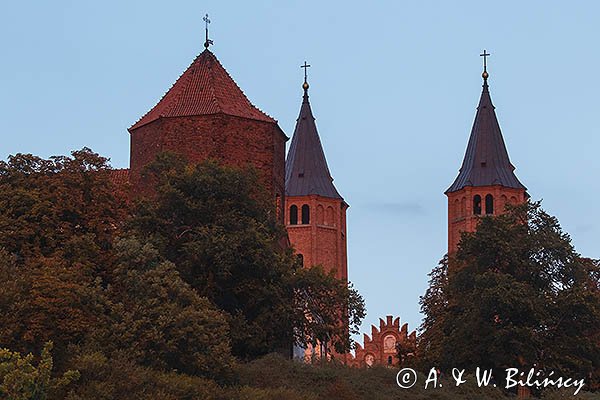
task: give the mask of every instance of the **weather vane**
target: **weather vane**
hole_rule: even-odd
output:
[[[204,46],[207,50],[209,46],[213,44],[213,41],[209,39],[209,31],[208,27],[211,22],[207,13],[203,18],[203,20],[205,23],[205,41]]]
[[[307,63],[305,60],[304,65],[299,66],[302,68],[304,68],[304,80],[303,87],[306,91],[307,90],[309,86],[307,80],[307,69],[312,66],[308,64]]]
[[[491,55],[489,52],[488,54],[484,48],[484,52],[479,56],[483,57],[484,63],[484,70],[482,74],[482,76],[484,79],[486,81],[489,75],[487,71],[487,57]]]

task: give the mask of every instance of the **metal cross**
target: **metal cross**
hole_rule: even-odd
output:
[[[204,47],[208,49],[209,46],[213,44],[213,41],[209,39],[209,32],[208,27],[211,22],[207,13],[203,18],[203,20],[205,23],[205,40]]]
[[[304,81],[307,82],[307,68],[311,67],[311,65],[307,64],[306,60],[304,63],[305,64],[299,67],[304,68]]]
[[[484,71],[487,71],[487,65],[486,60],[487,62],[487,57],[491,55],[492,54],[487,53],[485,49],[484,48],[484,52],[481,54],[479,55],[482,56],[484,59]]]

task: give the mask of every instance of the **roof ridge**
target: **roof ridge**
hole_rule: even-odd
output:
[[[209,87],[210,90],[212,95],[212,100],[216,108],[221,112],[223,112],[223,109],[220,104],[217,98],[213,84],[210,84]],[[208,66],[209,72],[208,71],[209,78],[209,82],[213,83],[214,79],[214,72],[211,64]],[[221,64],[221,66],[227,75],[231,78],[231,77],[227,72],[223,66]]]
[[[155,105],[127,130],[131,131],[163,117],[176,117],[210,115],[221,113],[233,116],[271,123],[278,123],[275,119],[253,105],[246,95],[213,53],[207,49],[200,53],[164,94]]]

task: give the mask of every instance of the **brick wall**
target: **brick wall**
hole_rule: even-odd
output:
[[[514,204],[523,204],[526,200],[526,194],[524,189],[514,189],[495,185],[496,186],[466,187],[456,192],[448,193],[448,254],[454,253],[457,249],[460,238],[463,231],[470,232],[474,232],[481,217],[486,215],[486,207],[485,200],[487,195],[493,195],[493,215],[498,215],[503,213],[507,203]],[[476,215],[474,211],[474,196],[479,195],[481,199],[481,215]]]
[[[141,172],[146,165],[154,160],[158,153],[168,151],[183,155],[192,162],[198,162],[211,158],[219,161],[226,165],[241,167],[254,166],[258,171],[265,186],[273,196],[274,201],[279,196],[279,216],[282,221],[284,206],[283,196],[284,192],[285,144],[287,138],[277,124],[220,114],[213,115],[161,118],[131,131],[130,179],[135,193],[147,193],[151,191],[150,182],[141,179]]]

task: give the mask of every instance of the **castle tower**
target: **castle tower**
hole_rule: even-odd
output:
[[[303,266],[310,267],[320,264],[327,271],[334,270],[336,278],[347,280],[346,225],[346,212],[348,205],[335,188],[326,160],[309,102],[308,90],[309,86],[305,75],[303,100],[286,162],[286,201],[285,222],[290,241],[303,261]]]
[[[283,223],[284,203],[285,143],[288,139],[275,120],[261,111],[252,104],[233,80],[208,47],[212,43],[207,37],[206,48],[191,64],[156,105],[130,128],[131,151],[129,179],[135,194],[151,191],[151,183],[142,177],[143,168],[155,159],[158,153],[165,151],[181,154],[191,162],[198,162],[208,159],[214,159],[224,164],[243,168],[249,166],[256,168],[265,187],[272,195],[279,220]]]
[[[448,254],[456,252],[460,238],[460,233],[464,231],[471,232],[475,231],[479,218],[485,215],[497,215],[503,213],[506,204],[517,204],[525,202],[528,196],[525,187],[517,178],[514,173],[515,168],[511,163],[509,157],[491,99],[487,80],[489,76],[486,66],[485,59],[488,55],[484,50],[483,90],[480,99],[463,162],[457,178],[445,192],[448,198]]]

